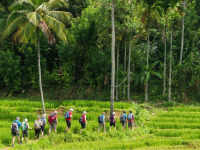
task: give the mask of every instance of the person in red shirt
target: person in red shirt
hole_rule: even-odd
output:
[[[82,115],[83,122],[82,120],[81,125],[82,128],[80,132],[81,133],[84,128],[85,130],[87,122],[86,117],[86,111],[84,111]]]
[[[51,113],[48,119],[49,121],[50,128],[49,131],[49,135],[50,133],[53,129],[56,134],[56,128],[58,124],[57,113],[57,111],[54,111],[54,113]]]
[[[66,119],[67,126],[65,132],[64,133],[68,132],[67,131],[67,129],[70,133],[71,123],[72,113],[73,109],[72,108],[66,113],[69,113],[69,117],[67,118]]]
[[[128,128],[132,129],[133,125],[133,119],[135,122],[135,119],[132,113],[132,112],[131,110],[127,117],[128,121]]]

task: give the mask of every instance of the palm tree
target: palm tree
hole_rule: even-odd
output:
[[[149,41],[150,27],[150,19],[151,21],[150,17],[151,13],[151,8],[156,2],[156,0],[144,0],[144,4],[145,2],[148,6],[148,10],[145,12],[144,13],[144,14],[148,14],[148,30],[147,45],[147,59],[146,66],[148,70],[149,64],[149,46],[150,48]],[[148,81],[146,81],[145,86],[145,102],[149,101],[148,100]],[[145,16],[144,18],[146,18]]]
[[[115,82],[115,25],[114,18],[114,14],[115,0],[112,0],[112,9],[111,13],[112,27],[112,43],[111,56],[112,66],[111,81],[111,92],[110,107],[110,114],[112,115],[114,108],[114,98]]]
[[[131,37],[129,34],[129,54],[128,58],[129,56],[128,61],[128,70],[127,68],[128,72],[128,81],[127,94],[127,99],[130,100],[130,73],[131,59]]]
[[[68,8],[68,4],[63,0],[49,0],[47,3],[47,0],[18,0],[12,4],[10,8],[13,12],[8,16],[7,21],[7,27],[5,31],[4,36],[5,38],[11,36],[9,35],[13,34],[13,41],[18,42],[25,44],[27,44],[30,40],[31,39],[36,42],[35,40],[37,39],[37,46],[38,51],[37,53],[38,57],[38,61],[39,83],[42,103],[43,112],[45,112],[42,84],[41,74],[40,55],[40,32],[42,32],[46,38],[48,42],[48,43],[53,44],[55,43],[55,39],[51,31],[52,30],[61,40],[66,41],[67,41],[67,36],[66,38],[67,31],[64,23],[70,22],[69,21],[72,16],[69,12],[62,11],[58,11],[58,8]]]
[[[164,48],[165,46],[164,55],[164,66],[163,81],[163,98],[165,97],[166,85],[165,87],[166,83],[166,58],[167,52],[166,47],[167,49],[166,45],[166,41],[167,41],[166,37],[167,23],[167,14],[170,8],[172,8],[177,4],[179,0],[158,0],[156,4],[157,6],[162,8],[164,13],[165,26],[164,29],[164,46],[165,44]]]
[[[184,38],[184,23],[185,15],[184,17],[185,13],[185,0],[183,2],[183,10],[182,23],[182,31],[181,44],[180,58],[180,64],[182,64],[182,58],[183,52]]]

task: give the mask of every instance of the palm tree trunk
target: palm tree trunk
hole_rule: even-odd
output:
[[[148,24],[148,33],[147,46],[147,66],[146,64],[147,69],[146,73],[147,73],[149,66],[149,41],[150,27],[150,5],[149,7],[149,17],[148,21],[149,19]],[[145,101],[147,104],[148,100],[148,81],[146,81],[145,86]]]
[[[38,53],[37,52],[38,58],[38,65],[39,79],[39,83],[41,96],[42,104],[43,113],[45,113],[45,108],[44,101],[43,92],[42,85],[41,72],[40,57],[40,48],[39,33],[39,28],[37,28],[37,39]]]
[[[117,46],[117,74],[116,85],[118,85],[118,79],[119,67],[119,43]],[[116,99],[118,102],[118,86],[116,88]]]
[[[127,99],[130,100],[130,69],[131,55],[131,38],[129,38],[129,54],[128,67],[128,86],[127,95]]]
[[[171,79],[172,65],[172,36],[173,30],[171,26],[171,35],[170,48],[170,60],[169,73],[169,90],[168,97],[168,101],[171,102]]]
[[[185,13],[184,15],[185,11],[185,1],[183,1],[183,11],[182,24],[182,32],[181,45],[180,58],[180,64],[182,64],[182,57],[183,53],[184,39],[184,20],[185,16],[184,18]]]
[[[112,42],[111,57],[112,65],[111,70],[112,68],[111,81],[111,92],[110,107],[110,114],[111,116],[114,110],[114,98],[115,82],[115,31],[114,16],[114,12],[115,0],[112,0],[112,9],[111,13],[112,27]]]
[[[126,76],[126,38],[125,40],[125,48],[124,61],[124,79]],[[124,82],[123,93],[124,98],[125,97],[126,89],[126,84],[125,86],[126,82]]]
[[[165,88],[166,81],[165,77],[166,79],[166,27],[167,29],[166,24],[166,12],[165,15],[165,32],[164,30],[165,34],[164,37],[165,35],[164,40],[165,49],[164,54],[164,68],[163,81],[163,99],[165,97],[165,93],[166,89],[165,90],[166,86]]]

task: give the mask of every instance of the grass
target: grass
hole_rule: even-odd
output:
[[[197,149],[200,148],[199,139],[200,141],[200,108],[191,105],[188,109],[186,106],[172,107],[168,107],[168,110],[156,110],[154,108],[150,111],[143,107],[144,104],[138,105],[133,103],[115,102],[115,111],[120,115],[124,110],[128,111],[132,110],[135,116],[137,128],[135,130],[131,131],[127,129],[123,132],[118,115],[116,125],[117,131],[109,131],[109,122],[107,118],[109,114],[110,102],[106,102],[79,100],[67,100],[58,102],[48,101],[45,102],[45,106],[48,112],[49,113],[55,110],[58,110],[58,119],[57,134],[51,133],[49,137],[42,138],[38,141],[25,144],[20,146],[16,145],[15,149],[67,149],[92,149],[185,149],[193,148]],[[23,118],[28,118],[30,127],[34,127],[34,123],[41,109],[41,101],[19,100],[0,100],[0,114],[0,129],[2,134],[0,136],[0,148],[4,148],[7,146],[11,145],[12,137],[10,131],[10,126],[18,115],[23,121]],[[66,123],[64,117],[64,113],[72,107],[74,109],[72,122],[71,133],[63,133],[66,127]],[[99,134],[97,131],[99,126],[96,118],[103,112],[106,112],[106,133],[104,133],[103,128]],[[87,116],[88,124],[85,130],[80,134],[81,127],[78,121],[83,111],[87,110]],[[29,140],[34,140],[34,130],[29,130]],[[156,111],[156,115],[150,118],[150,114],[155,110]],[[47,124],[45,130],[45,136],[48,132],[49,126]]]

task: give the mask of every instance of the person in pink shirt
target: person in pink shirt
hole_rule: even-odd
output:
[[[65,117],[67,125],[66,129],[64,133],[66,133],[68,129],[69,133],[70,132],[71,124],[72,113],[73,109],[71,108],[65,115]]]
[[[82,120],[80,121],[82,129],[81,128],[80,134],[82,131],[82,130],[86,128],[87,121],[86,118],[86,111],[84,111],[80,119]]]

